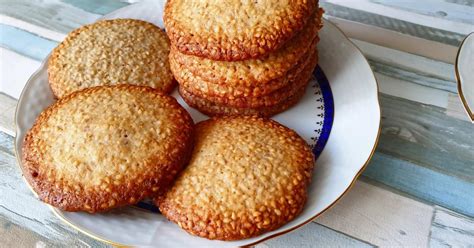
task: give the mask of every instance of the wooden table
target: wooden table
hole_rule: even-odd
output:
[[[325,17],[343,29],[367,57],[379,82],[383,117],[380,143],[370,164],[351,191],[335,206],[313,222],[294,232],[258,245],[259,247],[380,246],[440,247],[445,246],[474,247],[474,125],[468,119],[458,98],[453,66],[457,48],[464,36],[474,30],[474,2],[470,0],[433,0],[429,2],[386,0],[355,1],[329,0],[320,4],[326,9]],[[22,180],[13,149],[14,124],[13,119],[17,98],[26,81],[53,47],[64,38],[67,32],[129,3],[111,0],[53,0],[45,1],[23,0],[0,0],[0,100],[0,247],[41,247],[60,246],[97,247],[108,246],[79,233],[56,218],[43,203],[36,200]]]

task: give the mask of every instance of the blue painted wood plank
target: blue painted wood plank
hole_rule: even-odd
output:
[[[130,4],[128,3],[123,1],[113,0],[103,0],[99,1],[93,0],[62,0],[64,3],[73,5],[74,6],[88,12],[97,14],[104,15],[111,12],[115,10],[126,6]]]
[[[0,24],[0,46],[16,52],[23,55],[39,61],[43,60],[48,54],[58,43],[55,41],[44,38],[36,35],[27,31],[16,28],[8,25]]]
[[[474,8],[469,6],[456,4],[447,2],[443,0],[430,0],[429,4],[423,1],[411,1],[389,0],[371,0],[371,2],[411,12],[434,17],[436,18],[454,21],[471,24],[474,24]]]
[[[432,203],[437,204],[460,213],[473,217],[474,215],[474,184],[439,172],[380,152],[376,152],[369,165],[362,175],[392,187]]]
[[[472,123],[457,119],[446,115],[445,109],[392,96],[381,94],[382,118],[382,130],[379,144],[378,151],[392,156],[430,169],[459,179],[467,182],[474,183],[474,135]]]
[[[376,58],[372,57],[367,57],[370,65],[373,71],[390,77],[399,79],[428,87],[445,91],[457,94],[457,85],[455,81],[445,80],[447,79],[443,78],[415,70],[414,68],[407,68],[398,66],[385,62],[380,61]]]
[[[0,132],[0,151],[5,154],[1,154],[4,155],[8,155],[12,157],[15,157],[14,146],[14,141],[13,137],[1,131]]]
[[[364,174],[365,176],[425,200],[471,216],[474,215],[474,166],[474,134],[471,123],[450,117],[445,114],[445,109],[392,96],[381,94],[380,97],[382,109],[382,130],[376,155]]]
[[[397,19],[381,15],[337,5],[332,3],[324,2],[319,3],[324,9],[326,15],[374,26],[404,34],[450,45],[459,46],[464,37],[464,35],[453,32],[443,30],[430,27]]]
[[[14,18],[35,25],[64,34],[68,33],[73,29],[85,24],[90,23],[94,21],[101,16],[93,13],[87,12],[72,5],[56,1],[24,0],[0,0],[0,14]]]

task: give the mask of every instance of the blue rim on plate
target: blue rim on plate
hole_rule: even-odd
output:
[[[332,128],[334,117],[334,104],[332,92],[327,78],[320,66],[318,65],[313,74],[316,78],[316,82],[319,86],[320,90],[315,93],[322,96],[315,100],[324,103],[317,108],[323,108],[324,112],[321,114],[323,119],[323,123],[317,122],[316,124],[322,125],[322,128],[316,129],[314,131],[320,134],[315,143],[312,150],[316,158],[317,159],[322,152],[329,138],[330,133]]]
[[[320,66],[318,65],[315,69],[313,73],[316,79],[311,88],[317,88],[314,94],[320,97],[316,97],[315,101],[319,103],[317,107],[318,109],[323,110],[323,113],[317,115],[324,120],[315,123],[318,127],[313,130],[318,136],[310,138],[316,143],[311,145],[312,147],[312,151],[316,159],[317,159],[322,152],[329,138],[330,133],[332,128],[334,117],[334,104],[332,92],[327,78]],[[138,208],[155,213],[160,213],[159,209],[154,204],[151,200],[145,200],[134,205]]]

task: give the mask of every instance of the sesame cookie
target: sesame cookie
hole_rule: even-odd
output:
[[[313,42],[309,50],[299,58],[299,61],[286,74],[279,78],[276,78],[267,82],[256,82],[252,81],[244,84],[228,84],[224,82],[210,82],[193,73],[186,67],[176,62],[172,55],[170,57],[170,61],[171,69],[180,85],[197,94],[203,94],[214,97],[233,99],[241,97],[258,97],[269,94],[288,85],[299,75],[309,62],[310,55],[316,50],[316,42]]]
[[[134,204],[146,197],[153,197],[167,187],[187,161],[192,150],[193,130],[193,122],[190,116],[177,102],[174,98],[149,87],[128,85],[94,87],[75,92],[61,99],[40,114],[35,123],[24,139],[22,165],[23,175],[42,201],[66,211],[86,211],[92,213],[130,204]]]
[[[204,57],[215,60],[236,61],[260,57],[281,47],[288,40],[301,30],[318,7],[317,0],[297,0],[291,1],[269,0],[248,1],[232,0],[223,2],[214,0],[195,1],[185,0],[169,0],[165,6],[164,23],[172,44],[182,53]]]
[[[307,187],[311,180],[314,161],[313,154],[305,141],[294,131],[272,120],[254,117],[229,117],[210,119],[197,124],[196,129],[196,144],[189,164],[166,193],[157,199],[157,203],[164,216],[192,234],[210,239],[229,240],[245,239],[278,228],[297,216],[302,210],[307,198]]]
[[[193,74],[208,82],[236,86],[263,85],[275,79],[284,77],[290,69],[300,62],[300,58],[316,46],[317,38],[317,33],[321,25],[321,15],[314,14],[310,19],[302,31],[296,35],[281,48],[261,58],[233,62],[221,61],[216,61],[209,59],[180,53],[176,48],[171,48],[170,59],[178,63],[180,68],[185,68]]]
[[[284,87],[268,94],[257,97],[246,96],[240,97],[222,97],[214,96],[185,86],[189,84],[180,84],[180,87],[200,97],[220,105],[224,105],[229,107],[246,108],[255,108],[272,106],[278,103],[292,95],[299,89],[305,86],[312,75],[312,73],[317,63],[317,51],[315,50],[309,58],[308,62],[300,73],[296,75],[292,75],[288,80],[282,79],[282,81],[288,81],[288,84]],[[196,76],[193,81],[200,80]]]
[[[270,117],[277,114],[282,112],[290,108],[296,104],[301,99],[305,92],[306,87],[301,88],[293,95],[272,106],[253,108],[243,108],[233,107],[215,103],[208,100],[195,95],[187,91],[180,87],[179,92],[182,97],[187,104],[192,107],[209,116],[223,116],[246,115],[253,115],[265,117]]]
[[[130,84],[148,86],[169,93],[175,87],[175,82],[171,73],[168,60],[170,48],[169,41],[165,33],[159,28],[148,22],[130,19],[117,19],[113,20],[105,20],[84,26],[71,32],[53,51],[48,62],[48,73],[50,86],[55,96],[60,98],[74,91],[90,87],[103,85]]]

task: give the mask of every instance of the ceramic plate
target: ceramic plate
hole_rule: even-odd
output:
[[[474,33],[471,33],[464,39],[460,46],[456,60],[455,65],[456,77],[458,85],[458,92],[464,107],[471,121],[474,123]]]
[[[117,245],[174,247],[191,243],[195,246],[205,246],[230,247],[252,245],[283,234],[302,226],[312,220],[330,207],[347,192],[370,159],[375,149],[380,129],[380,110],[377,83],[367,61],[357,48],[353,45],[335,25],[326,20],[324,27],[320,32],[319,53],[319,64],[314,73],[314,78],[308,87],[305,95],[298,105],[273,118],[298,132],[312,147],[317,158],[312,182],[310,186],[308,200],[302,213],[289,223],[275,230],[250,239],[228,242],[207,240],[202,238],[191,236],[156,212],[156,208],[145,202],[133,207],[124,208],[101,214],[73,213],[51,208],[57,216],[78,230],[97,239]],[[15,145],[19,162],[22,155],[21,150],[24,135],[30,129],[39,113],[55,101],[47,81],[47,66],[44,62],[37,72],[28,81],[22,93],[17,108],[16,121],[17,131]],[[162,20],[163,4],[155,2],[138,3],[124,8],[112,13],[104,18],[132,18],[146,20],[163,28]],[[189,111],[196,122],[208,118],[185,104],[175,91],[173,95]]]

